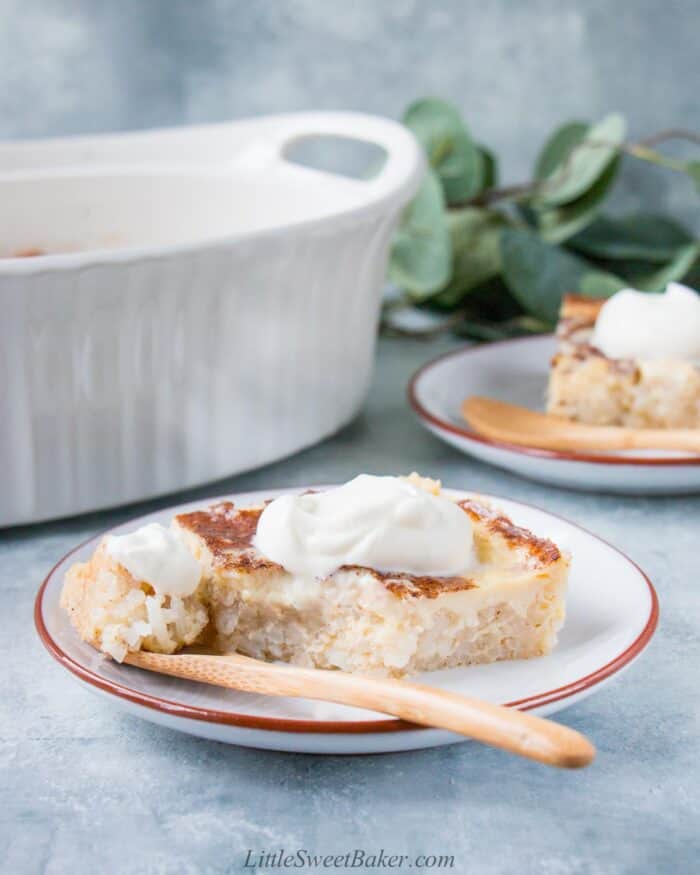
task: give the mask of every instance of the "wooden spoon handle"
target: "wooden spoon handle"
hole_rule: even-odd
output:
[[[330,701],[386,713],[420,725],[441,728],[552,766],[576,768],[589,764],[595,756],[595,749],[583,735],[562,725],[513,709],[430,687],[394,680],[369,678],[345,673],[272,664],[239,655],[216,656],[193,654],[168,655],[145,652],[130,653],[124,661],[138,667],[200,682],[266,695],[291,696]]]
[[[489,438],[512,444],[555,450],[572,451],[589,449],[597,451],[639,449],[660,449],[700,453],[700,429],[652,429],[586,425],[493,399],[473,395],[462,403],[462,414],[477,433]]]

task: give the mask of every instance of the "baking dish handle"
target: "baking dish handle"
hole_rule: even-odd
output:
[[[376,176],[368,180],[351,180],[355,184],[361,186],[374,200],[405,192],[408,200],[415,192],[424,172],[424,155],[413,135],[399,123],[383,118],[356,113],[317,112],[294,114],[279,116],[272,120],[271,133],[277,159],[284,160],[284,152],[294,143],[317,136],[331,136],[371,143],[380,147],[386,152],[386,161]]]

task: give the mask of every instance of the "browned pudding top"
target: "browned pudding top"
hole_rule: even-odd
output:
[[[339,570],[358,570],[370,575],[380,582],[391,592],[401,597],[414,597],[435,598],[448,592],[454,592],[478,588],[478,584],[469,578],[457,576],[438,577],[434,576],[420,576],[402,572],[381,572],[373,569],[360,566],[346,565]]]
[[[254,549],[253,540],[264,507],[235,509],[234,504],[227,501],[213,505],[205,510],[178,515],[176,519],[181,527],[190,531],[201,538],[211,553],[217,566],[231,570],[240,569],[281,569],[279,565],[267,559]]]
[[[215,566],[225,571],[283,570],[281,566],[265,558],[252,544],[263,507],[235,509],[233,502],[222,502],[203,510],[179,515],[175,518],[180,526],[201,538],[212,555]],[[527,530],[513,524],[510,519],[473,500],[465,500],[457,503],[474,522],[486,527],[490,533],[505,540],[511,547],[525,550],[540,565],[549,565],[562,557],[558,549],[551,541],[538,538]],[[371,568],[351,565],[338,570],[357,570],[371,575],[393,593],[401,597],[416,597],[435,598],[441,594],[478,588],[478,584],[468,577],[454,576],[445,577],[417,575],[401,572],[381,572]]]
[[[562,336],[568,336],[576,330],[593,327],[604,303],[604,299],[596,299],[574,294],[566,294],[562,301],[559,317],[558,334]]]
[[[559,343],[559,352],[553,357],[551,364],[553,368],[562,361],[573,362],[577,365],[593,358],[601,359],[616,373],[638,379],[640,375],[638,365],[632,359],[611,359],[591,343],[594,327],[605,300],[590,298],[574,294],[566,294],[562,301],[556,332]]]
[[[217,555],[231,550],[244,549],[251,546],[263,508],[240,509],[236,510],[233,502],[226,501],[211,506],[205,510],[178,515],[176,518],[180,525],[202,537],[207,543],[210,550]]]
[[[550,540],[537,537],[527,529],[515,525],[507,516],[471,499],[467,499],[458,502],[459,506],[470,516],[473,521],[483,524],[493,534],[501,537],[512,547],[526,550],[529,555],[541,565],[548,565],[561,559],[561,553],[556,545]]]

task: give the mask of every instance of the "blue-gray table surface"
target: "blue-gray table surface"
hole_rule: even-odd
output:
[[[362,415],[333,438],[282,463],[185,493],[123,509],[0,532],[0,585],[3,590],[0,689],[0,870],[10,873],[243,873],[247,852],[307,849],[316,854],[343,854],[354,849],[410,855],[454,855],[454,871],[461,873],[650,873],[698,871],[700,799],[698,725],[699,540],[700,497],[630,498],[569,492],[533,483],[469,459],[424,432],[405,403],[405,385],[411,373],[423,362],[452,345],[451,341],[381,340],[375,383]],[[197,739],[126,716],[82,688],[47,655],[32,628],[33,595],[47,571],[74,544],[133,515],[184,500],[235,491],[347,479],[358,472],[399,473],[415,469],[440,478],[448,485],[485,491],[542,505],[602,535],[636,560],[651,577],[660,595],[661,615],[659,630],[643,658],[599,693],[561,713],[561,720],[591,736],[599,750],[597,761],[583,772],[557,772],[469,742],[436,749],[370,757],[327,757],[254,751]]]

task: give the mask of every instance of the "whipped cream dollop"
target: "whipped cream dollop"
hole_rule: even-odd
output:
[[[632,358],[642,360],[672,359],[700,362],[700,295],[690,288],[677,283],[669,283],[664,294],[656,294],[627,289],[618,292],[605,302],[597,318],[591,343],[609,358]]]
[[[344,485],[323,492],[283,496],[272,501],[262,513],[257,528],[254,545],[266,557],[298,576],[323,577],[345,565],[356,565],[384,572],[401,572],[415,575],[446,576],[464,574],[475,565],[472,526],[467,514],[456,504],[443,496],[433,494],[405,479],[388,476],[360,475]]]
[[[158,594],[185,597],[192,594],[198,586],[201,575],[200,565],[189,551],[176,531],[156,523],[151,523],[123,536],[107,536],[106,541],[106,549],[110,556],[127,570],[136,580],[148,582]]]

